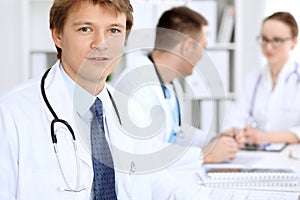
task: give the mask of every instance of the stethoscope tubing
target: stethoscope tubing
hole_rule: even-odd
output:
[[[74,141],[76,140],[74,131],[68,122],[62,119],[58,118],[58,117],[50,103],[47,97],[45,89],[45,81],[51,69],[50,67],[49,69],[47,69],[43,76],[42,76],[40,88],[41,88],[41,93],[44,101],[48,109],[51,113],[54,119],[52,120],[51,125],[51,136],[53,144],[55,144],[57,143],[57,139],[54,129],[55,131],[55,123],[61,123],[65,125],[67,127],[71,134]],[[118,118],[120,124],[122,125],[120,115],[116,106],[116,104],[110,92],[107,90],[108,93],[114,108]]]
[[[67,188],[63,189],[64,191],[73,192],[80,192],[88,188],[84,187],[79,187],[81,186],[77,184],[79,183],[80,183],[80,167],[78,157],[77,147],[75,134],[70,124],[65,120],[59,118],[55,112],[48,99],[46,94],[45,87],[45,81],[51,69],[52,68],[48,68],[45,72],[41,79],[41,82],[40,87],[42,96],[45,103],[48,109],[51,113],[54,119],[51,122],[50,128],[51,132],[51,137],[54,149],[54,151],[56,155],[61,172],[67,186]],[[77,183],[76,187],[72,188],[68,182],[66,177],[63,171],[60,160],[58,155],[59,153],[57,147],[57,139],[55,131],[55,124],[58,124],[56,123],[60,123],[64,125],[65,125],[71,134],[72,138],[74,152],[75,154],[77,170]],[[107,91],[108,93],[116,113],[120,123],[122,126],[119,113],[114,100],[108,89]]]
[[[260,74],[258,78],[254,87],[254,89],[252,95],[251,101],[250,103],[249,116],[253,118],[253,114],[255,106],[256,97],[257,95],[258,87],[262,79],[262,74]],[[299,75],[298,70],[299,66],[297,62],[295,62],[295,66],[293,71],[287,75],[287,77],[285,79],[285,84],[286,84],[292,75],[295,74],[297,75],[297,82],[299,85],[300,81],[300,73]]]
[[[164,88],[166,88],[166,87],[157,68],[156,64],[155,64],[151,55],[148,56],[148,57],[150,61],[151,61],[153,65],[158,78],[161,86],[162,92],[164,96],[165,99],[167,99],[167,96],[165,91]],[[177,94],[175,87],[174,88],[174,92],[177,106],[178,110],[178,125],[181,126],[181,115],[180,106]],[[173,82],[170,83],[173,85]]]

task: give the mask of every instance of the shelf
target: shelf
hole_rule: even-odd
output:
[[[235,43],[214,43],[216,44],[208,45],[207,48],[209,50],[235,50],[236,46]]]
[[[187,100],[196,101],[200,100],[201,101],[208,101],[213,100],[211,101],[218,100],[234,100],[236,98],[236,94],[231,92],[227,93],[226,92],[224,96],[222,95],[214,95],[216,96],[209,95],[205,95],[189,96],[188,95],[184,98]]]

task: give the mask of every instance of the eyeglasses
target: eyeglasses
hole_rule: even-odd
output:
[[[268,39],[268,38],[262,36],[259,36],[258,35],[257,40],[262,46],[266,46],[269,42],[273,48],[276,48],[283,44],[285,42],[292,39],[294,38],[292,36],[284,38],[282,38],[276,37],[272,39]]]

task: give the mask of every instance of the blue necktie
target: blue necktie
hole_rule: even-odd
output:
[[[93,185],[94,193],[94,200],[117,200],[115,189],[115,178],[114,167],[111,153],[105,136],[103,120],[103,114],[102,101],[97,97],[91,109],[93,115],[93,119],[91,125],[91,139],[92,157],[94,173],[94,181]]]

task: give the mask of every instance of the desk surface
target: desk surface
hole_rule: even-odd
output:
[[[289,145],[280,152],[251,151],[239,151],[235,159],[223,163],[217,164],[208,164],[204,166],[207,166],[218,167],[222,166],[227,167],[246,167],[269,168],[289,168],[293,169],[296,173],[300,175],[300,160],[294,157],[300,157],[300,144],[294,145]],[[235,189],[228,189],[224,190],[223,188],[210,188],[204,187],[201,183],[201,179],[200,177],[202,172],[199,173],[199,179],[195,181],[195,177],[193,173],[186,172],[182,171],[177,173],[177,177],[185,184],[189,185],[191,190],[196,191],[198,199],[201,197],[201,199],[207,199],[211,200],[215,198],[211,198],[213,191],[217,191],[214,193],[220,193],[216,190],[222,190],[221,194],[225,192],[234,194],[239,193],[247,193],[243,199],[240,195],[238,199],[242,200],[245,199],[249,199],[249,194],[254,195],[263,196],[265,197],[254,199],[275,199],[272,197],[276,196],[280,199],[280,195],[289,195],[288,193],[284,194],[284,192],[278,193],[279,192],[269,191],[270,192],[264,191],[243,190]],[[297,199],[300,194],[300,188],[298,193],[298,186],[295,193],[291,194],[295,198],[289,197],[287,198],[291,199]],[[228,199],[236,199],[231,196],[230,195]],[[222,199],[226,199],[225,197],[222,196]],[[280,187],[278,190],[280,191]]]
[[[294,145],[296,144],[291,144],[293,145],[289,145],[284,149],[280,152],[253,151],[242,151],[238,152],[235,159],[224,163],[218,164],[208,164],[205,166],[235,166],[245,167],[272,168],[289,168],[293,169],[296,173],[300,174],[300,160],[295,158],[300,156],[300,144]]]

